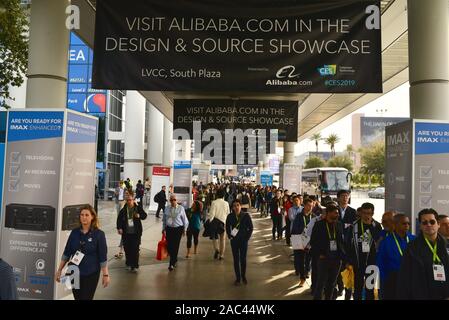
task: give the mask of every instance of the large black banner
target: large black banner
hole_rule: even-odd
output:
[[[173,126],[174,130],[179,129],[185,129],[193,140],[194,132],[193,122],[197,120],[202,135],[206,129],[216,129],[223,133],[226,129],[259,130],[277,130],[278,141],[282,141],[297,142],[298,118],[298,101],[242,100],[202,99],[174,99],[174,109]]]
[[[190,139],[195,141],[195,148],[200,147],[196,152],[201,151],[204,160],[210,160],[214,164],[255,164],[264,159],[264,154],[275,153],[276,141],[283,141],[296,142],[298,125],[298,101],[237,100],[207,99],[175,99],[173,120],[174,134],[174,139]]]
[[[93,87],[99,89],[123,89],[169,91],[228,91],[330,93],[339,92],[382,93],[381,55],[380,0],[197,0],[193,1],[177,0],[164,1],[158,0],[97,0],[93,76]]]

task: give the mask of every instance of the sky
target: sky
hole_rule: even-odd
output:
[[[409,117],[410,113],[409,106],[409,83],[407,82],[402,85],[364,106],[321,131],[322,137],[327,137],[333,133],[337,134],[340,138],[340,142],[335,145],[336,152],[345,151],[347,145],[352,143],[352,115],[356,113],[363,113],[369,117]],[[316,151],[315,142],[309,139],[305,139],[295,146],[295,157],[309,151]],[[319,142],[319,151],[331,151],[329,146],[323,142]]]

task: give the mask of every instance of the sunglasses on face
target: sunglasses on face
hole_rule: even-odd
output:
[[[428,224],[433,225],[435,225],[437,221],[435,220],[428,220],[430,221],[425,220],[421,222],[422,225],[427,226]]]

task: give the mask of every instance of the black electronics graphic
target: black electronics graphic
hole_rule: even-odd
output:
[[[20,230],[37,231],[55,231],[55,208],[50,206],[40,205],[18,204],[13,203],[6,206],[5,223],[5,228],[12,228]]]
[[[66,206],[63,210],[62,226],[62,230],[72,230],[80,226],[79,217],[81,209],[87,205],[85,204],[79,204],[81,205],[76,205]]]

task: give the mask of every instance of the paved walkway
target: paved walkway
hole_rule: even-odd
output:
[[[180,249],[177,269],[172,272],[168,271],[168,261],[161,262],[155,259],[157,244],[161,237],[162,221],[154,217],[154,211],[143,221],[144,233],[142,239],[140,269],[136,275],[127,271],[124,264],[124,259],[118,260],[114,258],[120,238],[115,229],[116,214],[114,202],[102,200],[99,204],[99,211],[101,227],[106,233],[109,248],[108,252],[111,283],[109,287],[104,289],[100,283],[94,299],[128,299],[132,300],[147,299],[193,300],[200,299],[248,299],[273,300],[298,299],[307,300],[312,298],[307,284],[302,288],[298,287],[299,277],[295,276],[291,255],[291,249],[285,245],[285,241],[271,241],[271,220],[267,218],[260,218],[259,214],[253,213],[254,232],[249,244],[247,263],[247,273],[248,285],[235,286],[232,256],[229,241],[226,241],[225,259],[221,261],[213,259],[213,252],[212,241],[200,236],[198,255],[194,255],[189,259],[185,259],[186,249],[186,237],[182,239]]]

